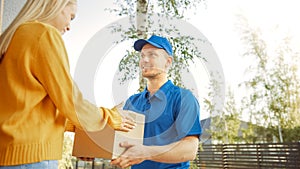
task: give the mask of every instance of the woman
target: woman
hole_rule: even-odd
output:
[[[68,120],[77,127],[85,130],[92,131],[101,130],[107,123],[115,129],[128,131],[134,127],[134,123],[127,119],[122,117],[116,109],[108,109],[101,107],[97,107],[82,98],[82,94],[72,80],[69,70],[68,56],[61,35],[70,29],[70,22],[75,17],[77,5],[76,0],[28,0],[16,18],[0,37],[0,49],[1,53],[0,72],[0,148],[0,168],[22,168],[26,167],[31,168],[58,168],[57,160],[62,157],[63,136],[66,126],[66,121]]]

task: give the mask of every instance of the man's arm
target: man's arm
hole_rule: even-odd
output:
[[[132,165],[141,163],[145,160],[149,160],[158,162],[169,163],[178,163],[188,161],[195,159],[197,153],[199,142],[199,136],[187,136],[177,142],[162,146],[149,146],[130,144],[125,142],[121,143],[120,147],[124,147],[128,149],[119,157],[111,162],[113,165],[117,165],[118,167],[125,168]]]

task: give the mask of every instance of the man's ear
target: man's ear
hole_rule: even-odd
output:
[[[166,65],[166,67],[170,67],[170,66],[172,63],[173,58],[172,57],[168,57]]]

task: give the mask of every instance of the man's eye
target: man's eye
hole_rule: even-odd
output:
[[[150,56],[152,58],[156,57],[157,56],[153,53],[151,53]]]

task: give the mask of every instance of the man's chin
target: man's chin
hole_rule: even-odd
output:
[[[145,77],[152,77],[155,73],[147,71],[143,71],[145,72],[142,72],[142,76]]]
[[[153,78],[160,75],[161,74],[163,73],[161,72],[142,72],[142,76],[145,78]]]

